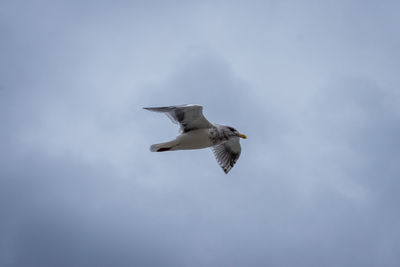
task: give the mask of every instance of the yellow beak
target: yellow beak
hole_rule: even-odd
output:
[[[239,134],[238,136],[244,139],[246,139],[248,137],[244,134]]]

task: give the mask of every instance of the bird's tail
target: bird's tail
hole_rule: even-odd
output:
[[[155,152],[162,152],[172,150],[176,150],[174,149],[178,144],[179,143],[175,140],[172,141],[163,143],[155,144],[151,145],[150,147],[150,151]]]

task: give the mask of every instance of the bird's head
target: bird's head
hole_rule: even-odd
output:
[[[232,136],[235,136],[245,139],[248,137],[244,134],[239,133],[235,128],[227,126],[227,127],[230,132]]]

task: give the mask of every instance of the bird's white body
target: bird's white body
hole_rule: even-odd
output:
[[[209,134],[209,129],[200,129],[198,130],[193,130],[189,132],[181,134],[182,135],[177,136],[176,140],[178,144],[171,150],[183,150],[196,149],[200,149],[210,147],[214,145],[208,136]]]
[[[209,134],[209,129],[200,129],[196,130],[193,130],[186,133],[182,133],[181,135],[177,136],[175,140],[168,142],[157,144],[151,147],[151,151],[156,151],[161,148],[169,148],[168,150],[172,151],[177,150],[185,150],[200,149],[210,147],[214,145],[208,136]]]

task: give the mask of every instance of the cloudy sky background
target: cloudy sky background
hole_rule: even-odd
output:
[[[400,166],[400,92],[398,88],[400,81],[400,5],[398,1],[73,1],[5,1],[0,2],[0,266],[11,266],[399,266],[400,262]],[[142,106],[201,103],[209,121],[233,126],[249,136],[242,143],[242,157],[227,176],[222,172],[209,149],[166,153],[149,153],[149,145],[174,138],[178,129],[162,114],[146,112]]]

